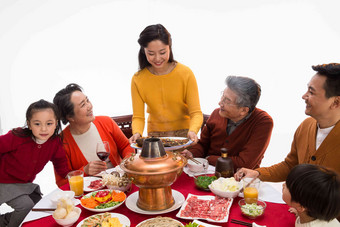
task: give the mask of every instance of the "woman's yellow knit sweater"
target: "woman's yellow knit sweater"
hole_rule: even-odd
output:
[[[147,132],[164,131],[171,131],[183,129],[188,129],[197,133],[199,130],[203,121],[203,117],[200,105],[197,83],[193,72],[185,65],[177,63],[176,67],[169,74],[163,75],[154,75],[146,68],[136,73],[133,77],[131,83],[131,90],[133,110],[133,117],[132,124],[133,134],[138,133],[143,134],[145,123],[145,103],[147,106],[147,113],[149,114]]]

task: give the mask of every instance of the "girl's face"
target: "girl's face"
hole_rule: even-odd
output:
[[[153,67],[157,69],[161,69],[168,66],[167,65],[167,64],[169,60],[170,53],[170,49],[169,45],[165,45],[162,41],[158,40],[153,40],[155,41],[151,41],[145,49],[144,47],[145,54],[148,61],[152,66]]]
[[[48,108],[49,109],[43,109],[36,112],[32,114],[32,117],[29,122],[27,122],[29,129],[33,131],[32,132],[35,137],[40,140],[46,140],[50,138],[54,133],[57,126],[57,122],[56,117],[52,109]]]

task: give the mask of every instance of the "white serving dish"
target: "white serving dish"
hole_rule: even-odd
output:
[[[67,227],[72,226],[79,218],[81,213],[81,209],[78,207],[74,207],[74,211],[79,215],[66,219],[58,219],[53,216],[55,215],[52,215],[52,216],[56,222],[58,224],[62,226]]]
[[[213,184],[217,184],[224,181],[226,178],[221,177],[219,178],[213,182],[208,186],[211,192],[212,192],[216,195],[225,198],[234,198],[238,196],[242,187],[242,182],[238,182],[238,190],[234,191],[230,191],[226,190],[227,191],[220,190],[213,187]]]

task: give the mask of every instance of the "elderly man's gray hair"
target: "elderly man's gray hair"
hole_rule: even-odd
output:
[[[248,107],[249,109],[249,113],[253,111],[255,108],[258,102],[261,95],[261,87],[256,81],[252,79],[247,77],[233,76],[228,76],[226,79],[226,83],[227,87],[233,91],[237,96],[236,103],[239,107]]]

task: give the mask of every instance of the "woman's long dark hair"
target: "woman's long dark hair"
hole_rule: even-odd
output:
[[[58,136],[61,131],[61,125],[59,112],[57,106],[52,103],[49,102],[42,99],[38,101],[31,104],[28,108],[26,112],[26,123],[24,127],[12,129],[12,133],[17,136],[22,137],[31,137],[36,138],[33,134],[31,129],[29,129],[28,124],[32,118],[33,114],[40,111],[47,109],[51,109],[54,113],[57,123],[55,131],[52,137],[54,137]]]
[[[146,48],[150,42],[155,40],[159,40],[165,44],[165,45],[169,45],[170,53],[169,58],[169,62],[173,62],[175,61],[173,56],[172,47],[172,42],[171,35],[164,26],[160,24],[155,24],[157,25],[150,25],[145,28],[140,34],[138,41],[140,48],[138,56],[139,64],[139,70],[141,70],[145,68],[146,67],[151,65],[147,60],[145,53],[144,48]]]

